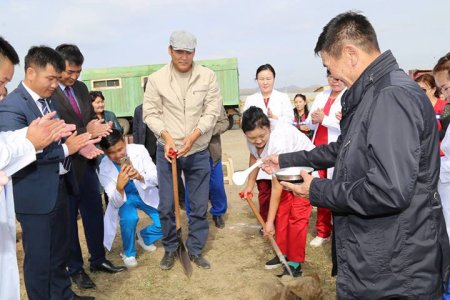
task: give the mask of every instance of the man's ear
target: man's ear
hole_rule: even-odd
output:
[[[35,69],[32,67],[28,67],[26,70],[26,78],[27,78],[31,81],[33,81],[36,77],[37,73]]]
[[[344,56],[348,61],[352,67],[354,67],[358,64],[359,58],[359,53],[358,49],[355,45],[351,44],[348,44],[344,46],[342,52]]]

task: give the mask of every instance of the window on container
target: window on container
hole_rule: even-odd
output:
[[[93,89],[112,89],[121,88],[122,86],[120,77],[116,79],[110,79],[94,80],[92,81],[92,85]]]

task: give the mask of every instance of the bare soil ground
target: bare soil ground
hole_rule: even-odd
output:
[[[275,256],[269,243],[258,234],[259,225],[246,202],[239,200],[238,193],[241,187],[225,184],[228,200],[228,211],[226,217],[226,227],[218,230],[209,216],[210,232],[204,255],[210,262],[212,267],[209,271],[200,269],[195,266],[191,279],[186,278],[178,261],[172,270],[164,271],[159,268],[159,262],[165,252],[160,242],[156,244],[158,248],[154,253],[146,253],[137,245],[139,267],[117,274],[89,273],[88,254],[83,233],[80,237],[85,261],[85,269],[98,287],[94,290],[79,290],[73,287],[76,294],[94,296],[98,299],[115,299],[120,300],[135,299],[296,299],[290,295],[286,297],[283,286],[275,275],[280,273],[282,269],[264,270],[265,262]],[[317,248],[307,247],[306,261],[303,265],[304,275],[318,275],[323,291],[324,299],[335,299],[335,280],[331,276],[331,246],[329,242],[323,247]],[[243,134],[240,130],[233,130],[225,133],[222,138],[224,156],[232,158],[235,171],[245,169],[248,165],[248,152]],[[119,233],[111,252],[106,257],[116,264],[122,264],[119,254],[123,251]],[[310,220],[308,242],[315,236],[315,225],[316,213],[314,209]],[[19,240],[18,247],[19,267],[22,273],[23,253],[22,245]],[[145,227],[150,221],[145,215],[140,214],[141,218],[138,227]],[[187,237],[187,220],[183,214],[183,237]],[[27,299],[21,273],[21,289],[22,299]],[[83,232],[81,220],[79,220],[79,232]]]

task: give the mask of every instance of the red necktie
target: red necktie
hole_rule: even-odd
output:
[[[70,88],[70,87],[67,86],[65,89],[66,96],[67,96],[72,107],[75,113],[80,120],[82,120],[82,118],[81,113],[76,100]]]

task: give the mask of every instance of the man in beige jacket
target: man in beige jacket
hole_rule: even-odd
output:
[[[166,252],[160,263],[161,269],[167,270],[173,267],[175,255],[178,245],[175,222],[174,212],[171,168],[169,150],[177,152],[177,161],[178,171],[184,173],[191,209],[187,245],[190,257],[200,268],[210,269],[210,264],[201,254],[207,240],[209,228],[207,217],[210,171],[208,145],[212,135],[213,128],[219,115],[222,101],[215,73],[209,69],[193,62],[196,45],[196,38],[190,33],[183,31],[176,31],[171,34],[168,50],[171,59],[171,63],[149,76],[143,103],[143,113],[144,121],[154,133],[158,140],[157,155],[157,167],[160,201],[158,209],[162,227],[163,237],[162,241]]]

